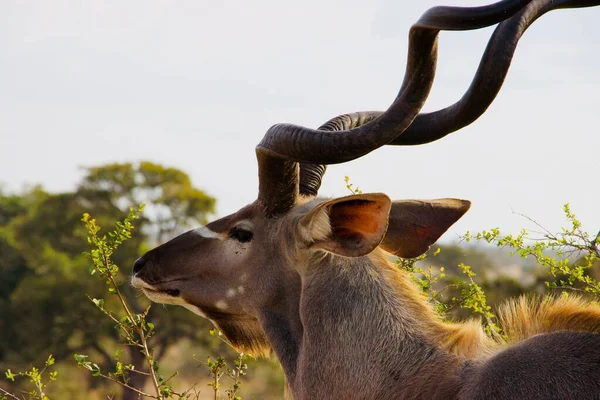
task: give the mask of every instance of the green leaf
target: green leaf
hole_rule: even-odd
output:
[[[12,373],[12,372],[9,368],[5,373],[7,379],[13,382],[14,382],[15,378],[16,375]]]
[[[46,366],[50,366],[55,364],[55,360],[52,354],[50,354],[47,359],[45,363]]]

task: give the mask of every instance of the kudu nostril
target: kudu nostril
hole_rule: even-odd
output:
[[[134,275],[141,271],[145,264],[146,260],[142,257],[140,257],[134,262],[133,269],[133,273]]]

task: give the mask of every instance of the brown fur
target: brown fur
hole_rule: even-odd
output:
[[[491,338],[484,331],[480,320],[474,319],[454,323],[443,321],[443,316],[435,311],[423,292],[411,281],[406,272],[397,269],[389,260],[387,255],[374,252],[370,257],[374,260],[374,264],[388,275],[388,279],[392,282],[398,294],[403,298],[406,309],[420,317],[422,326],[415,327],[423,332],[434,342],[450,353],[469,359],[493,354],[506,344],[519,342],[540,334],[562,331],[600,332],[600,304],[575,295],[557,297],[523,296],[516,299],[508,299],[498,309],[499,326],[504,333],[506,341],[498,341]]]
[[[259,322],[256,318],[248,317],[240,317],[236,318],[216,312],[206,312],[206,315],[224,336],[231,346],[241,353],[250,354],[254,356],[268,357],[272,357],[272,349]]]
[[[405,271],[400,270],[389,261],[389,255],[382,251],[377,251],[370,256],[377,268],[384,272],[388,279],[392,284],[397,294],[402,297],[405,310],[414,315],[416,324],[415,329],[421,332],[425,332],[427,337],[434,343],[439,343],[444,350],[463,358],[471,358],[483,355],[489,355],[498,348],[498,344],[488,337],[483,330],[480,321],[474,319],[459,323],[444,322],[443,317],[436,312],[428,301],[425,295],[410,279]]]
[[[563,394],[572,391],[582,398],[593,398],[597,385],[594,379],[600,376],[600,368],[595,366],[598,350],[594,347],[582,353],[577,341],[596,347],[600,336],[590,335],[589,330],[598,320],[598,307],[580,299],[550,299],[539,305],[533,300],[519,300],[506,303],[521,307],[503,307],[503,328],[510,332],[507,342],[497,342],[487,337],[477,319],[461,323],[444,322],[404,272],[397,269],[390,261],[387,253],[377,250],[366,257],[368,261],[328,256],[304,272],[301,314],[310,344],[299,355],[303,372],[295,383],[294,390],[298,398],[381,398],[436,399],[547,398],[554,389]],[[521,371],[524,366],[546,372],[553,383],[540,387],[545,381],[534,373],[525,384],[517,384],[520,375],[513,373],[508,381],[501,379],[504,369]],[[514,388],[497,397],[492,395],[502,384]],[[516,326],[527,326],[527,333],[519,336],[510,330]],[[571,373],[561,376],[560,369],[571,366],[582,374]],[[560,316],[555,323],[545,324],[544,319]],[[377,365],[377,374],[365,365]],[[557,366],[553,367],[553,357],[557,358]],[[331,380],[341,382],[331,387]],[[569,313],[574,313],[575,318],[568,318]],[[313,344],[312,337],[319,341]],[[547,393],[541,397],[536,393]]]
[[[600,332],[600,306],[596,303],[574,295],[566,297],[548,298],[532,297],[522,297],[505,302],[498,310],[498,314],[501,325],[508,338],[508,342],[512,343],[525,340],[535,335],[563,330],[595,332]]]

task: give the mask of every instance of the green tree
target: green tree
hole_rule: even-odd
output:
[[[207,223],[207,215],[214,213],[215,199],[193,186],[188,175],[180,170],[149,162],[140,162],[139,164],[125,163],[118,163],[97,167],[88,168],[87,173],[78,189],[79,194],[90,199],[107,201],[110,205],[118,208],[124,212],[141,204],[146,204],[144,218],[141,222],[146,238],[157,242],[161,242],[190,226]]]
[[[89,276],[89,263],[81,254],[87,250],[85,229],[80,222],[83,212],[91,212],[104,225],[109,226],[126,215],[129,206],[140,203],[148,204],[148,212],[131,239],[122,246],[114,258],[124,269],[149,247],[191,226],[204,223],[208,215],[214,212],[215,199],[193,186],[188,176],[180,170],[146,162],[135,164],[127,163],[88,168],[82,181],[73,192],[55,194],[47,193],[38,187],[20,195],[7,195],[0,193],[0,305],[1,321],[0,361],[14,366],[43,362],[43,357],[52,352],[57,360],[71,359],[74,352],[92,352],[107,364],[114,362],[112,356],[118,338],[110,322],[98,317],[93,305],[83,295],[98,296],[102,290],[101,283]],[[153,307],[151,318],[161,326],[160,334],[155,337],[159,359],[172,344],[183,338],[197,338],[197,333],[208,330],[206,322],[191,317],[184,310]],[[147,306],[146,300],[138,296],[127,284],[125,294],[139,313]],[[141,358],[136,349],[125,347],[124,356],[134,363]],[[141,387],[146,379],[146,375],[134,374],[132,385]],[[131,393],[123,393],[123,399],[137,398]],[[118,278],[125,282],[129,277],[122,273]]]

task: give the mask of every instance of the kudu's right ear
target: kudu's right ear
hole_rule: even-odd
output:
[[[299,230],[303,239],[311,244],[312,248],[322,249],[342,256],[355,257],[366,255],[375,249],[381,242],[386,232],[391,205],[390,198],[383,194],[363,194],[344,197],[324,202],[320,204],[299,220]]]
[[[388,230],[381,244],[382,248],[402,258],[409,258],[416,257],[426,252],[439,238],[444,232],[467,212],[471,205],[470,201],[457,199],[438,199],[436,200],[402,200],[393,202],[390,214]]]

